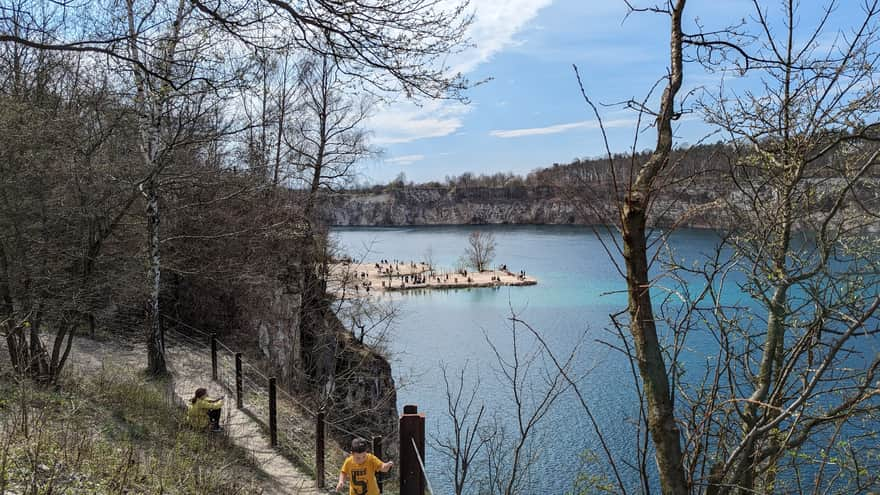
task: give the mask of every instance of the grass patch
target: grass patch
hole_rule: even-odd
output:
[[[56,389],[42,388],[7,375],[0,379],[0,495],[12,493],[23,495],[149,493],[184,494],[262,494],[265,475],[257,469],[248,453],[232,445],[225,436],[192,430],[184,422],[184,412],[172,401],[168,382],[149,380],[142,375],[122,368],[106,368],[94,375],[69,379]]]

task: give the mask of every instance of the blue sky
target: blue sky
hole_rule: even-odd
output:
[[[521,174],[578,157],[600,156],[605,150],[593,115],[581,95],[572,65],[578,65],[588,95],[597,103],[611,104],[634,98],[641,100],[668,67],[668,18],[658,14],[635,13],[627,17],[623,0],[471,0],[477,16],[470,35],[476,47],[449,61],[471,80],[493,79],[468,91],[470,105],[431,101],[416,106],[402,101],[380,108],[370,122],[374,144],[384,150],[381,159],[363,165],[362,174],[368,182],[387,182],[403,171],[409,181],[421,182],[469,172],[480,173],[510,172]],[[694,18],[713,29],[753,15],[751,0],[691,0],[685,14],[685,31],[694,31]],[[636,115],[617,106],[601,107],[613,151],[625,151],[633,145]],[[697,142],[711,131],[696,115],[679,122],[676,132],[680,142]],[[720,85],[721,75],[707,73],[694,64],[686,68],[685,90]],[[835,17],[846,20],[859,10],[860,0],[842,0]],[[809,11],[820,5],[818,1],[804,0],[803,24],[806,28],[814,18]],[[652,130],[640,133],[638,150],[654,147]],[[769,15],[778,17],[781,8],[776,0],[767,2]]]
[[[386,182],[402,172],[413,181],[441,180],[447,175],[457,175],[468,171],[478,173],[512,172],[521,174],[558,162],[567,162],[576,157],[593,156],[602,153],[601,138],[593,117],[580,94],[572,64],[577,64],[592,99],[608,103],[643,95],[664,72],[668,55],[664,53],[666,29],[663,16],[644,14],[631,16],[624,22],[626,10],[622,1],[555,0],[474,0],[477,18],[470,35],[477,48],[462,55],[452,64],[469,70],[466,74],[470,80],[493,79],[467,92],[470,102],[467,106],[448,102],[422,102],[421,106],[399,103],[379,111],[371,123],[374,144],[385,151],[381,159],[364,165],[363,174],[374,182]],[[608,107],[602,117],[618,126],[610,130],[616,147],[626,147],[633,137],[632,114]]]

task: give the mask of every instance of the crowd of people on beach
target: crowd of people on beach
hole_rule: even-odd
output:
[[[504,285],[519,285],[530,282],[524,270],[514,273],[509,270],[506,264],[500,264],[494,270],[472,271],[462,267],[449,271],[441,270],[437,271],[433,265],[424,261],[419,261],[392,259],[382,259],[376,262],[356,265],[354,291],[369,293],[373,290],[391,290],[429,288],[452,288],[474,286],[497,288]]]

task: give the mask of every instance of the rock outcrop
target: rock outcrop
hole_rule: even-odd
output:
[[[327,224],[339,226],[460,225],[499,224],[594,225],[616,223],[616,199],[609,184],[598,183],[592,187],[579,189],[547,186],[473,187],[402,186],[379,192],[344,192],[328,199],[324,209]],[[749,200],[730,185],[694,181],[687,188],[677,187],[659,188],[654,197],[649,222],[654,227],[681,227],[727,229],[743,221],[742,214],[749,215]],[[847,185],[842,179],[817,178],[802,183],[813,203],[803,205],[811,214],[801,218],[799,228],[812,229],[811,222],[820,222],[833,206],[834,200]],[[880,193],[880,179],[867,178],[853,185],[851,195],[843,206],[847,216],[857,219],[876,207]],[[880,231],[880,222],[869,223],[863,218],[858,224],[872,232]],[[750,221],[766,221],[753,217]]]
[[[326,407],[328,421],[336,425],[336,430],[328,430],[330,436],[339,431],[352,431],[369,438],[377,435],[393,440],[397,418],[396,389],[390,365],[383,355],[355,339],[330,309],[320,284],[313,284],[301,262],[293,262],[275,278],[243,281],[240,285],[222,287],[181,277],[176,280],[173,294],[167,294],[177,308],[177,318],[205,330],[216,331],[220,338],[244,353],[250,362],[258,358],[263,361],[264,372],[278,377],[280,383],[317,407]],[[340,445],[347,445],[352,438],[337,436]]]
[[[513,187],[477,187],[469,188],[412,186],[376,193],[347,192],[331,198],[327,206],[325,219],[329,224],[339,226],[508,224],[566,224],[585,225],[606,223],[613,218],[612,201],[608,188],[598,188],[575,196],[560,188],[546,186],[538,187],[519,186]],[[668,198],[658,198],[662,204],[656,210],[664,213],[655,220],[655,224],[672,224],[683,220],[685,225],[700,227],[708,226],[716,221],[717,210],[712,208],[715,196],[706,191],[694,190]]]

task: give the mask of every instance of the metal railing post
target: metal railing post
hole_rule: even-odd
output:
[[[217,348],[217,344],[216,333],[211,333],[211,353],[212,375],[212,379],[217,382],[218,379],[218,367]]]
[[[269,418],[270,440],[270,445],[275,448],[278,444],[277,439],[277,414],[276,391],[276,377],[269,377]]]
[[[325,413],[323,409],[320,409],[317,414],[316,423],[315,450],[316,456],[315,460],[316,472],[316,486],[320,489],[325,487],[325,443],[324,439],[325,425]]]
[[[239,353],[235,353],[235,374],[236,404],[238,409],[241,409],[243,406],[243,402],[242,383],[243,379],[242,374],[242,353],[238,352]]]
[[[422,473],[420,457],[424,460],[425,450],[425,413],[419,413],[417,405],[404,405],[403,414],[400,418],[399,427],[400,443],[399,447],[400,457],[400,495],[425,495],[426,481]]]
[[[382,454],[382,436],[372,436],[372,450],[374,455],[380,459],[384,461]],[[378,487],[380,494],[383,493],[383,479],[385,476],[385,474],[381,472],[376,473]]]

